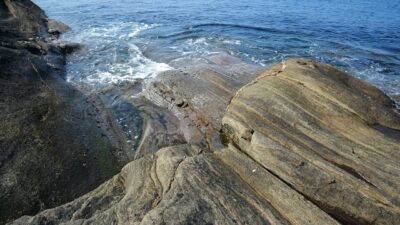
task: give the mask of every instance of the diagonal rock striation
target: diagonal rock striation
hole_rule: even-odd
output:
[[[374,87],[324,64],[302,59],[292,59],[262,71],[260,76],[237,91],[222,118],[222,136],[226,147],[211,149],[188,144],[172,146],[133,161],[126,165],[119,174],[93,191],[67,204],[44,211],[35,216],[24,216],[10,224],[248,224],[395,224],[400,220],[399,193],[399,141],[372,127],[377,124],[398,133],[400,118],[390,99]]]
[[[395,224],[399,219],[400,173],[399,162],[400,140],[386,136],[370,126],[378,124],[398,131],[400,127],[399,115],[389,98],[375,88],[363,82],[329,66],[302,59],[292,59],[265,71],[256,79],[238,91],[228,108],[223,120],[224,133],[226,141],[233,145],[272,174],[289,185],[334,218],[345,224]]]

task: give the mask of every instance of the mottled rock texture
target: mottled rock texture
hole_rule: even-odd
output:
[[[0,224],[27,214],[32,215],[43,209],[56,206],[74,199],[91,190],[120,171],[126,160],[126,155],[120,153],[120,144],[115,136],[110,119],[101,103],[66,84],[63,78],[64,62],[65,56],[61,47],[49,40],[57,38],[48,33],[48,20],[42,10],[28,0],[0,0]],[[52,26],[57,23],[53,21]]]
[[[46,210],[33,217],[22,217],[10,224],[206,224],[392,224],[397,224],[400,219],[399,192],[400,184],[399,139],[386,135],[387,131],[399,132],[400,119],[391,100],[375,88],[327,65],[301,59],[296,59],[284,62],[262,72],[260,76],[236,92],[222,119],[222,135],[225,147],[210,149],[206,146],[185,144],[168,147],[133,161],[126,165],[120,173],[91,192],[69,203],[50,210]],[[374,129],[379,125],[381,131]],[[188,100],[187,105],[194,104]]]

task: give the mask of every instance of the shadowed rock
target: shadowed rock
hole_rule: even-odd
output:
[[[51,37],[47,32],[47,19],[43,11],[30,1],[26,0],[0,0],[0,188],[0,224],[27,214],[33,215],[41,210],[59,205],[72,200],[91,190],[117,173],[127,160],[127,156],[121,149],[121,145],[115,137],[109,116],[105,111],[103,103],[90,96],[86,96],[63,81],[64,59],[63,50],[49,41]],[[102,126],[98,125],[97,120],[103,121]]]

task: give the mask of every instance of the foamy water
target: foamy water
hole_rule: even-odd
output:
[[[154,28],[158,25],[154,25],[134,22],[120,22],[109,24],[105,26],[89,26],[82,32],[73,31],[66,34],[63,38],[69,41],[82,43],[86,46],[83,52],[79,52],[70,57],[68,63],[67,79],[69,82],[82,83],[102,87],[107,85],[124,81],[133,81],[139,79],[147,79],[155,76],[160,72],[173,69],[169,64],[156,62],[144,56],[142,52],[137,45],[138,36],[142,31]]]
[[[68,80],[74,83],[83,83],[96,86],[102,86],[127,80],[148,79],[160,72],[170,69],[183,59],[203,57],[217,53],[229,54],[252,64],[267,66],[292,57],[304,57],[328,63],[367,81],[393,96],[400,96],[400,16],[400,2],[387,0],[377,1],[354,0],[350,1],[340,0],[327,1],[313,0],[306,1],[288,0],[267,1],[263,0],[246,1],[210,0],[187,0],[183,1],[161,0],[126,0],[122,1],[96,0],[81,1],[77,0],[62,1],[50,0],[35,0],[50,16],[69,24],[73,31],[64,35],[65,39],[80,42],[87,46],[87,50],[78,53],[69,58],[67,70]]]

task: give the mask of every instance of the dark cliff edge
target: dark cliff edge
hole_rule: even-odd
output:
[[[305,59],[290,59],[266,69],[247,64],[227,54],[216,54],[207,58],[191,59],[175,69],[163,72],[149,82],[127,82],[120,84],[111,84],[98,92],[82,87],[74,88],[63,80],[66,54],[78,48],[77,44],[60,43],[56,38],[69,27],[46,17],[42,10],[28,0],[0,0],[0,222],[15,225],[137,224],[182,225],[190,224],[213,225],[239,224],[320,225],[358,224],[363,225],[394,225],[400,220],[400,141],[397,134],[400,130],[400,116],[392,100],[378,89],[331,66]]]
[[[78,45],[62,44],[54,44],[60,32],[66,31],[68,27],[56,21],[48,19],[43,11],[29,0],[0,0],[0,224],[26,214],[31,215],[47,208],[56,206],[71,200],[91,190],[118,172],[127,159],[120,151],[120,145],[112,132],[112,124],[99,124],[99,120],[108,121],[98,101],[86,96],[66,83],[63,78],[65,58],[65,54],[73,50]]]

